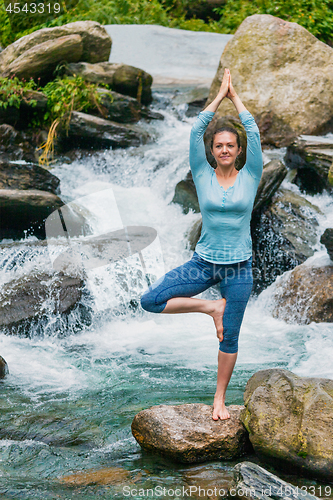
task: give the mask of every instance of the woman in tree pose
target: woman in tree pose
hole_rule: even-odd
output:
[[[202,217],[202,232],[191,260],[171,271],[154,283],[142,296],[141,304],[144,309],[151,312],[168,314],[192,312],[200,312],[210,315],[214,321],[219,342],[217,383],[212,416],[214,420],[231,418],[225,404],[226,391],[237,357],[239,333],[244,313],[253,286],[252,269],[252,244],[250,232],[250,223],[254,200],[262,173],[263,165],[259,130],[252,116],[240,100],[233,87],[229,70],[225,69],[223,79],[217,96],[199,115],[191,130],[190,145],[190,165],[198,196]],[[240,139],[237,131],[229,127],[220,128],[214,132],[211,145],[211,151],[217,163],[215,171],[209,164],[206,157],[203,136],[219,105],[225,97],[229,98],[235,106],[247,134],[246,164],[239,172],[235,167],[237,157],[241,152]],[[192,297],[219,283],[222,297],[220,300],[205,300]]]

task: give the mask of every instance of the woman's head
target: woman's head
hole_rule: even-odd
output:
[[[228,167],[235,164],[238,157],[242,150],[241,146],[240,137],[236,129],[232,127],[224,126],[214,131],[211,142],[211,152],[216,161],[218,166],[224,167]]]

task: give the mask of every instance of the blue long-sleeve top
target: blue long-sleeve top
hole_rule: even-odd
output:
[[[263,162],[259,130],[250,112],[246,111],[241,112],[239,116],[247,134],[247,140],[246,163],[237,175],[235,183],[226,190],[218,183],[215,171],[207,161],[203,137],[205,130],[215,114],[209,111],[204,111],[199,113],[198,117],[191,130],[190,143],[190,165],[194,182],[196,187],[202,218],[202,225],[201,236],[194,250],[204,259],[210,262],[224,264],[239,262],[249,259],[252,255],[252,243],[250,229],[250,223],[254,200],[263,170]]]

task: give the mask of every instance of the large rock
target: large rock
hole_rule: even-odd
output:
[[[68,131],[62,131],[62,141],[72,143],[74,138],[75,146],[80,145],[87,147],[100,148],[103,147],[123,147],[138,146],[147,142],[149,137],[147,133],[137,125],[120,124],[95,116],[80,112],[73,112],[71,118]]]
[[[47,217],[55,210],[64,205],[61,199],[53,193],[37,190],[0,189],[0,218],[1,222],[0,231],[0,239],[7,238],[23,238],[27,234],[32,234],[40,238],[45,238],[45,232],[44,224]]]
[[[280,279],[276,286],[274,294],[274,301],[276,305],[273,312],[273,316],[289,323],[308,324],[312,322],[333,322],[333,266],[317,267],[311,267],[308,265],[304,264],[297,267],[288,274]]]
[[[309,475],[331,481],[333,477],[333,381],[328,379],[312,378],[302,378],[286,370],[278,369],[269,369],[257,372],[248,381],[244,395],[245,409],[241,416],[243,422],[249,433],[250,439],[256,453],[261,457],[274,463],[277,467],[281,466],[289,470],[298,471],[304,475]]]
[[[69,35],[52,40],[46,41],[33,47],[26,51],[3,69],[2,76],[7,77],[17,76],[18,78],[28,80],[32,78],[36,80],[40,78],[44,80],[52,77],[53,72],[61,61],[77,62],[82,58],[83,49],[82,38],[78,35]]]
[[[126,64],[105,62],[97,64],[89,64],[80,62],[76,64],[69,64],[65,70],[67,75],[78,75],[88,82],[108,84],[115,91],[119,93],[131,96],[144,104],[149,104],[152,100],[151,87],[153,79],[151,75],[140,69]]]
[[[52,28],[44,28],[34,32],[21,38],[2,51],[0,55],[0,73],[4,72],[6,68],[10,65],[25,52],[43,43],[63,37],[74,35],[79,35],[82,41],[82,54],[79,60],[92,63],[108,61],[110,54],[112,41],[110,37],[103,26],[96,22],[90,21],[80,21],[64,25]],[[66,56],[64,59],[70,61]]]
[[[333,49],[316,38],[304,28],[295,23],[285,21],[270,15],[260,15],[256,14],[245,19],[225,48],[215,77],[210,90],[209,103],[217,94],[225,68],[230,68],[234,86],[241,99],[255,118],[260,130],[263,144],[272,144],[279,147],[289,145],[299,134],[322,134],[333,129]],[[217,115],[236,114],[234,107],[230,101],[226,99],[219,108]]]
[[[281,161],[277,160],[272,160],[264,166],[262,176],[258,188],[254,203],[253,212],[255,213],[261,211],[265,206],[269,205],[274,195],[280,186],[286,176],[288,172],[286,167]]]
[[[140,412],[135,416],[131,426],[133,435],[143,449],[169,457],[177,461],[187,463],[200,462],[208,460],[231,459],[242,455],[250,450],[247,435],[239,419],[240,412],[243,407],[234,405],[228,407],[231,419],[215,421],[212,418],[212,407],[204,404],[184,404],[179,406],[159,405]]]
[[[316,500],[316,497],[296,486],[281,479],[277,476],[269,472],[255,463],[247,462],[241,462],[236,465],[233,470],[233,480],[229,488],[229,496],[244,500],[303,500]]]
[[[0,124],[0,161],[5,162],[23,160],[27,162],[32,162],[36,161],[35,152],[35,148],[30,139],[25,132],[18,131],[12,126],[8,124]],[[19,119],[19,112],[17,115],[17,119]]]
[[[259,218],[254,217],[252,221],[252,238],[255,258],[253,262],[255,270],[254,275],[255,279],[254,290],[258,293],[275,281],[276,277],[302,263],[308,258],[314,254],[314,247],[317,243],[317,230],[318,224],[316,216],[321,213],[319,208],[309,202],[303,197],[288,189],[280,188],[273,197],[271,204],[261,213]]]
[[[175,188],[175,193],[172,202],[176,203],[181,205],[184,213],[188,213],[190,209],[196,213],[200,212],[200,208],[195,185],[193,179],[191,171],[189,171],[186,176],[184,180],[180,181]]]
[[[320,242],[325,245],[326,248],[329,256],[332,261],[333,261],[333,228],[327,228],[320,238]]]
[[[298,170],[293,182],[298,185],[300,189],[313,194],[320,193],[325,189],[333,189],[329,179],[329,172],[333,159],[333,139],[325,137],[318,137],[304,136],[299,138],[291,145],[287,149],[285,160],[287,167]]]
[[[5,189],[13,189],[22,190],[35,189],[49,192],[55,194],[59,194],[60,190],[59,188],[60,180],[54,175],[47,170],[35,164],[24,164],[9,162],[0,162],[0,190]]]
[[[3,357],[1,355],[0,358],[0,379],[6,378],[5,377],[9,372],[7,363]]]
[[[136,123],[142,118],[147,120],[154,119],[162,120],[165,118],[162,114],[152,111],[147,107],[139,103],[138,100],[132,97],[123,95],[116,92],[104,89],[98,89],[98,91],[101,95],[101,104],[106,111],[106,115],[104,118],[121,123]],[[99,113],[99,110],[95,108],[94,114]]]
[[[40,273],[36,275],[28,275],[24,276],[2,285],[0,293],[0,326],[5,329],[7,333],[16,333],[16,329],[21,332],[25,330],[30,323],[34,320],[40,321],[44,317],[54,315],[68,313],[77,303],[80,299],[82,294],[83,282],[79,277],[67,276],[61,273],[57,274]]]

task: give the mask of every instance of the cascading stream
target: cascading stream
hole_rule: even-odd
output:
[[[69,333],[66,325],[52,329],[53,316],[43,335],[33,335],[29,338],[0,335],[0,353],[8,362],[10,374],[2,383],[1,399],[0,468],[2,472],[0,492],[5,498],[70,498],[91,499],[98,493],[122,495],[122,484],[88,486],[84,484],[75,491],[56,479],[74,472],[109,467],[121,467],[128,471],[130,481],[136,480],[145,487],[161,482],[172,485],[183,484],[186,468],[169,463],[163,459],[143,455],[131,434],[130,425],[135,414],[142,409],[158,404],[180,404],[190,402],[212,403],[215,389],[218,343],[211,318],[198,314],[176,315],[152,315],[136,307],[140,295],[147,286],[138,255],[134,255],[126,260],[99,267],[87,274],[88,295],[81,300],[87,301],[91,314],[91,323],[82,324],[80,332]],[[163,258],[159,271],[166,271],[184,262],[191,254],[186,245],[186,233],[199,215],[192,213],[184,215],[180,206],[171,203],[175,186],[187,174],[190,129],[194,119],[185,117],[186,106],[172,107],[169,93],[155,92],[155,108],[165,116],[165,121],[144,125],[156,142],[141,147],[97,153],[68,163],[58,163],[51,171],[61,179],[62,198],[68,203],[108,190],[113,193],[123,226],[146,226],[156,229]],[[227,397],[227,404],[241,404],[245,383],[253,373],[263,368],[282,367],[301,375],[333,377],[333,326],[329,324],[290,325],[271,316],[271,300],[274,284],[257,298],[253,297],[248,306],[241,331],[239,356]],[[6,242],[0,257],[0,279],[1,285],[22,275],[52,268],[47,246],[31,238],[19,243]],[[313,259],[324,259],[326,252],[318,241],[326,226],[332,228],[332,198],[324,194],[305,197],[323,211],[318,217],[318,239]],[[100,209],[108,200],[100,195],[99,207],[84,206],[93,237],[114,229],[107,210]],[[212,469],[230,471],[232,463],[209,464]],[[266,162],[273,153],[283,155],[283,151],[267,152]],[[205,294],[216,298],[217,291],[212,289]],[[78,321],[75,311],[69,321]],[[285,181],[289,189],[299,189]]]

